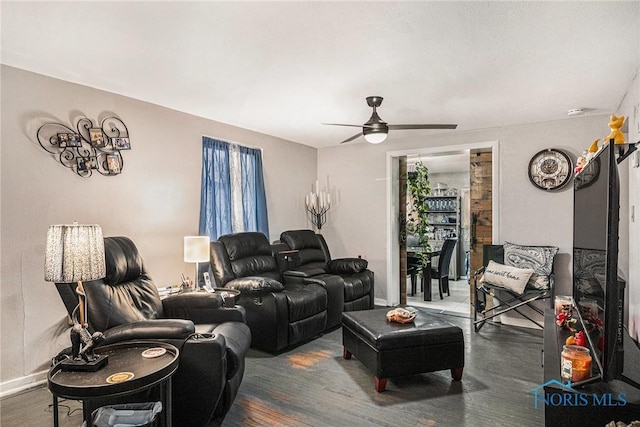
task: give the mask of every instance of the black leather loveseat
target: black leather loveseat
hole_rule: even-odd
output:
[[[133,242],[125,237],[108,237],[104,239],[107,276],[103,279],[84,282],[83,286],[87,301],[89,330],[103,332],[105,339],[102,345],[132,340],[150,340],[168,342],[180,350],[179,368],[172,378],[172,418],[174,426],[206,426],[213,420],[222,420],[235,398],[243,376],[245,365],[245,356],[251,341],[250,331],[245,322],[245,313],[242,307],[225,308],[221,296],[204,292],[180,293],[161,299],[155,285],[145,269],[142,258]],[[75,283],[56,283],[57,288],[70,316],[78,303]],[[147,401],[149,396],[138,396],[136,401]],[[118,402],[101,402],[105,404]]]
[[[286,282],[279,270],[269,242],[264,234],[256,232],[246,232],[221,236],[217,241],[211,243],[211,268],[217,286],[240,290],[240,294],[235,301],[246,310],[247,321],[252,333],[252,346],[272,352],[276,352],[309,339],[323,332],[327,327],[327,313],[328,301],[326,289],[319,283]]]
[[[283,232],[281,243],[270,245],[264,233],[249,232],[226,235],[211,243],[211,267],[217,286],[236,289],[242,292],[236,301],[247,311],[247,322],[252,332],[252,346],[276,352],[309,339],[320,333],[340,326],[343,311],[373,309],[374,274],[367,267],[367,262],[359,258],[347,258],[331,260],[327,246],[322,236],[310,230]]]

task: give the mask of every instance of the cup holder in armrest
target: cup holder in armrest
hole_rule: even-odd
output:
[[[236,306],[236,299],[240,294],[240,290],[218,287],[212,289],[216,295],[220,295],[223,301],[223,306],[229,308]]]

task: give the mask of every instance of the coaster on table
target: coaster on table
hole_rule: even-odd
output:
[[[154,358],[159,357],[165,354],[166,353],[166,349],[162,347],[154,347],[146,350],[142,352],[142,356],[145,358]]]
[[[131,372],[119,372],[109,376],[106,380],[107,382],[112,384],[125,382],[130,380],[134,378],[134,374]]]

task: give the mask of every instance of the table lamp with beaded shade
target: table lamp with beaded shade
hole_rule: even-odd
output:
[[[75,325],[72,331],[73,356],[78,359],[76,364],[82,365],[78,370],[92,370],[87,365],[94,365],[93,355],[85,352],[90,350],[89,346],[94,345],[91,341],[92,337],[87,335],[88,316],[87,301],[82,282],[100,279],[106,277],[106,272],[104,242],[101,227],[97,225],[83,225],[75,223],[68,225],[51,225],[48,230],[45,252],[45,280],[49,282],[62,283],[77,283],[76,291],[79,301],[78,305],[72,316]],[[81,353],[81,358],[75,353]],[[96,369],[100,367],[92,366]]]

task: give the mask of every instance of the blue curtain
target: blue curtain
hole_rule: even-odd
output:
[[[216,240],[222,235],[242,231],[259,231],[269,237],[268,220],[261,154],[260,150],[239,146],[240,165],[231,166],[230,144],[203,136],[203,158],[201,184],[201,200],[199,234],[208,235],[212,240]],[[243,230],[234,230],[232,223],[232,189],[234,185],[241,185],[242,203]],[[240,167],[241,175],[241,183],[234,183],[231,178],[231,167]]]
[[[203,149],[201,183],[201,200],[199,230],[199,235],[208,235],[213,241],[222,235],[232,233],[232,220],[231,211],[232,207],[229,156],[229,144],[225,142],[203,137]]]
[[[268,220],[265,190],[263,176],[261,152],[260,150],[240,146],[240,153],[242,184],[243,222],[245,231],[259,231],[269,237]]]

